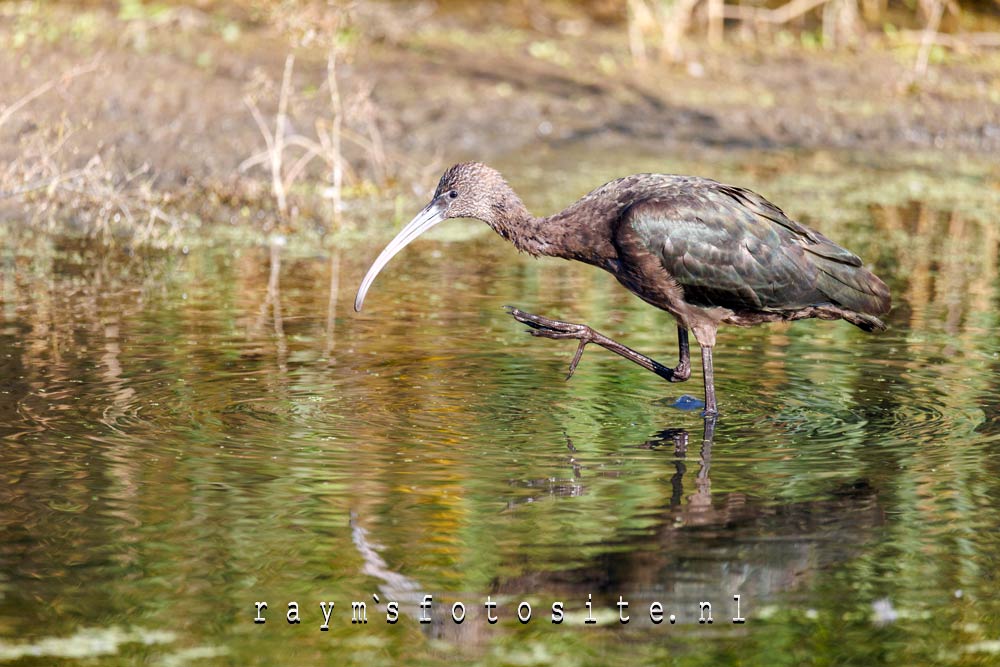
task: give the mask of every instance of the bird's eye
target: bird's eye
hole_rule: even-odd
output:
[[[452,199],[454,199],[458,197],[458,192],[455,190],[451,190],[448,194],[448,196]]]

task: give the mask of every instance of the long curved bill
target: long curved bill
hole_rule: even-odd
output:
[[[424,232],[445,219],[448,208],[435,199],[416,215],[412,221],[407,224],[376,258],[363,279],[358,291],[354,305],[355,311],[360,312],[367,293],[378,274],[393,257],[412,241]]]

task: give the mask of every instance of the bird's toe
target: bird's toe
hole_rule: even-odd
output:
[[[548,327],[540,327],[529,330],[528,333],[537,337],[543,337],[553,339],[581,339],[587,337],[584,331],[575,329],[565,330]]]
[[[532,328],[529,332],[533,335],[552,338],[580,338],[589,335],[592,330],[586,325],[558,321],[532,314],[511,306],[505,306],[505,310],[518,321]]]

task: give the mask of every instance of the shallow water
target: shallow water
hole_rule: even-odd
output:
[[[697,412],[672,407],[677,397],[701,394],[700,371],[685,385],[671,385],[601,350],[588,350],[571,382],[563,381],[575,344],[531,338],[500,309],[506,303],[565,320],[585,322],[670,364],[676,349],[674,324],[594,268],[521,256],[491,234],[440,236],[411,246],[378,278],[361,315],[351,310],[356,283],[391,232],[383,228],[367,243],[342,248],[236,247],[219,241],[182,252],[116,251],[78,240],[22,236],[3,248],[0,352],[0,660],[37,664],[98,658],[101,664],[390,664],[403,657],[417,664],[628,664],[672,660],[680,664],[996,664],[1000,650],[1000,418],[996,209],[979,215],[920,201],[862,201],[823,221],[812,204],[837,190],[798,188],[790,175],[817,156],[784,157],[760,176],[770,157],[723,169],[722,177],[762,189],[789,211],[860,253],[891,285],[895,302],[887,333],[872,337],[844,323],[812,322],[722,331],[715,357],[722,418],[710,433]],[[622,171],[583,161],[567,183],[531,190],[532,173],[515,182],[533,208],[550,211]],[[656,600],[677,622],[649,623],[649,605]],[[351,601],[366,601],[368,624],[353,624]],[[422,596],[433,595],[432,623],[419,623]],[[700,601],[713,603],[714,624],[698,624]],[[301,624],[285,622],[288,602],[299,602]],[[486,622],[486,597],[498,602],[496,626]],[[399,602],[399,623],[386,623],[387,601]],[[267,601],[266,624],[254,624],[256,601]],[[462,625],[449,616],[456,600],[468,609]],[[326,632],[319,602],[336,603]],[[551,605],[563,602],[565,622],[553,625]],[[528,624],[515,618],[521,601],[532,605]],[[618,596],[629,602],[627,626],[619,622]],[[699,165],[678,161],[659,168],[689,172]],[[734,624],[736,593],[746,624]],[[652,168],[640,155],[630,170]],[[597,624],[586,624],[588,596]]]

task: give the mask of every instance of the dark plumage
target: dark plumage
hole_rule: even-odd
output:
[[[763,322],[808,318],[843,319],[867,331],[886,329],[879,317],[891,308],[887,286],[863,266],[861,259],[821,234],[787,217],[781,210],[754,192],[703,178],[642,173],[618,179],[597,188],[561,212],[545,218],[534,218],[498,172],[478,162],[454,165],[443,174],[430,204],[394,239],[372,265],[359,290],[355,306],[359,311],[373,279],[390,258],[425,230],[448,218],[474,218],[484,221],[521,251],[581,261],[604,268],[641,299],[672,314],[678,322],[680,357],[677,368],[670,369],[582,325],[551,320],[512,309],[514,317],[532,327],[534,335],[581,341],[571,367],[571,375],[586,344],[597,343],[674,382],[691,376],[687,332],[692,330],[702,350],[707,414],[716,414],[711,355],[719,323],[747,326]]]

